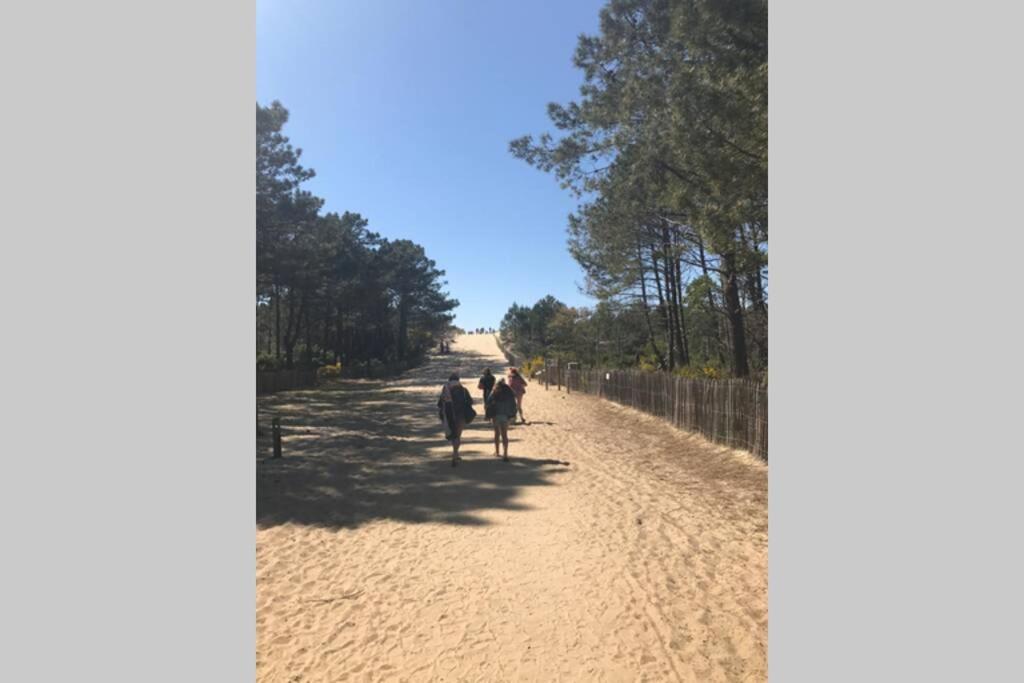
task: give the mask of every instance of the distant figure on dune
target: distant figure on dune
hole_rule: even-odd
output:
[[[482,390],[483,394],[483,402],[486,407],[487,402],[495,384],[496,379],[489,368],[486,368],[483,372],[483,374],[478,383],[478,389]]]
[[[451,442],[453,450],[452,461],[453,468],[460,459],[459,452],[461,441],[461,435],[466,424],[476,416],[472,408],[472,399],[468,390],[462,386],[458,374],[453,373],[443,388],[438,402],[439,416],[445,428],[445,437]]]
[[[517,368],[510,368],[509,373],[508,384],[514,393],[519,416],[522,423],[526,423],[522,407],[523,396],[526,392],[527,381],[522,377]]]
[[[485,414],[493,420],[494,433],[495,455],[499,457],[499,436],[502,445],[504,454],[503,459],[508,462],[508,429],[509,421],[515,419],[517,405],[515,393],[503,377],[497,383],[486,404]]]

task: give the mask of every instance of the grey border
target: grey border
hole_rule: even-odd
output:
[[[1018,8],[1004,3],[784,3],[770,8],[771,377],[770,398],[770,679],[776,681],[991,681],[1020,679],[1017,649],[1021,606],[1021,444],[1012,432],[1020,418],[1019,337],[1011,332],[1018,315],[1020,218],[1021,94]]]
[[[4,214],[0,277],[4,292],[4,458],[0,505],[5,531],[1,588],[4,680],[252,680],[255,676],[253,375],[252,371],[254,3],[91,3],[5,4],[0,11],[0,63],[5,91]],[[770,668],[773,681],[1008,680],[1014,676],[1021,597],[1019,440],[1012,438],[1020,405],[1015,302],[1021,110],[1015,8],[1004,4],[877,3],[874,7],[787,1],[771,8],[771,182],[772,200]]]
[[[4,635],[0,679],[12,681],[242,681],[255,679],[254,306],[254,203],[255,7],[253,2],[102,2],[6,3],[0,11],[0,69],[4,86],[4,211],[0,274],[6,301],[2,337],[4,458],[0,498],[4,529],[0,621]]]

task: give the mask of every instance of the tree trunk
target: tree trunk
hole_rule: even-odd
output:
[[[665,367],[665,362],[657,345],[650,316],[649,308],[647,299],[646,277],[642,249],[638,243],[637,248],[637,253],[640,275],[640,280],[643,309],[650,342],[659,368],[662,369]]]
[[[659,303],[658,309],[666,335],[668,342],[667,346],[668,356],[668,370],[674,369],[674,348],[671,322],[669,316],[669,305],[665,297],[662,286],[661,279],[659,272],[658,260],[655,249],[652,244],[651,250],[652,256],[653,271],[655,278]]]
[[[739,299],[737,276],[735,265],[735,253],[722,254],[722,280],[725,305],[731,333],[734,373],[735,377],[747,377],[749,374],[743,314]]]
[[[335,363],[340,362],[343,346],[343,319],[340,305],[336,305],[335,310],[335,332],[334,355],[334,359]]]
[[[274,334],[275,348],[275,356],[277,361],[280,362],[281,356],[281,299],[278,287],[275,285],[273,289],[274,294],[273,299],[273,304],[275,311],[275,330]]]
[[[312,338],[313,316],[308,309],[305,314],[305,352],[305,360],[306,364],[311,366],[313,362],[313,351]]]
[[[284,339],[286,362],[286,367],[290,369],[294,367],[294,348],[298,338],[301,327],[301,323],[305,307],[305,296],[303,295],[296,315],[294,306],[290,304],[286,329]]]
[[[681,272],[680,264],[667,222],[664,226],[666,245],[669,250],[666,266],[671,275],[671,287],[670,291],[673,314],[674,334],[679,361],[681,365],[685,366],[689,365],[689,358],[683,323]]]
[[[686,365],[679,351],[679,346],[678,303],[676,299],[676,289],[674,271],[672,264],[672,259],[666,255],[663,261],[665,268],[665,281],[668,298],[668,314],[670,329],[670,343],[673,357],[678,358],[680,363]]]
[[[741,237],[746,257],[743,264],[743,291],[751,305],[751,313],[748,317],[749,339],[751,349],[761,368],[767,364],[767,312],[763,297],[763,287],[761,279],[761,259],[754,224],[749,224],[741,227]]]
[[[684,315],[684,311],[682,287],[682,277],[680,260],[676,258],[674,276],[676,288],[675,292],[677,311],[677,337],[681,343],[681,363],[684,365],[689,365],[690,361],[688,338]]]
[[[680,304],[677,262],[668,223],[663,221],[662,228],[662,238],[664,253],[663,258],[665,270],[666,285],[669,301],[669,319],[671,327],[671,342],[673,349],[673,355],[679,359],[679,365],[687,366],[689,362],[682,338],[682,327],[680,321]]]
[[[266,345],[265,349],[265,353],[268,357],[273,354],[273,328],[272,321],[269,319],[270,311],[268,306],[267,313],[264,317],[264,340]]]
[[[699,257],[703,276],[710,279],[703,242],[703,240],[698,236]],[[709,288],[708,293],[708,298],[709,308],[712,312],[716,310],[716,308],[712,294]]]
[[[322,331],[322,337],[321,360],[326,364],[330,358],[329,352],[330,342],[330,308],[329,301],[325,300],[322,310],[322,316],[320,320]]]
[[[747,296],[751,302],[751,313],[748,319],[748,323],[750,327],[750,343],[752,352],[762,367],[767,363],[767,316],[762,296],[758,286],[760,278],[759,273],[753,276],[749,274],[744,280]]]
[[[716,348],[716,353],[721,364],[725,365],[726,361],[723,349],[724,345],[722,339],[720,322],[716,316],[715,320],[716,334],[715,344]],[[702,238],[698,233],[697,238],[699,253],[699,257],[703,275],[710,281],[710,277]],[[715,303],[711,289],[709,288],[707,294],[709,310],[712,314],[717,314],[718,308]]]
[[[399,305],[399,318],[398,341],[398,358],[402,361],[406,360],[407,346],[408,310],[408,304],[404,296]]]

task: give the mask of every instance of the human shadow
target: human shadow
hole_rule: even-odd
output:
[[[258,405],[264,436],[258,437],[256,516],[260,528],[289,523],[351,529],[374,520],[389,519],[412,523],[485,524],[484,510],[526,510],[517,499],[525,487],[554,485],[557,473],[566,470],[564,461],[514,456],[507,463],[488,452],[493,442],[493,428],[484,419],[478,392],[474,399],[479,416],[463,433],[463,458],[456,468],[451,465],[450,445],[443,436],[436,405],[441,386],[453,369],[466,377],[464,383],[471,391],[476,385],[475,377],[467,372],[486,366],[491,359],[454,348],[451,354],[430,356],[425,364],[391,380],[338,380],[316,388],[258,397]],[[272,458],[272,440],[268,426],[271,416],[281,419],[283,458]],[[482,444],[486,454],[477,452]]]

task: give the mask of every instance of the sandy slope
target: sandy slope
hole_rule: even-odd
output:
[[[453,352],[390,383],[346,381],[332,387],[275,396],[260,402],[261,415],[280,414],[288,429],[283,460],[268,461],[269,440],[260,438],[257,492],[257,669],[259,681],[495,680],[758,681],[766,679],[767,607],[767,470],[759,461],[688,436],[651,417],[597,399],[530,384],[524,407],[531,424],[513,429],[510,464],[494,458],[489,427],[481,419],[468,429],[463,462],[453,470],[433,407],[440,385],[452,368],[458,368],[479,403],[475,377],[486,363],[501,373],[505,367],[492,337],[467,335],[452,345]]]

